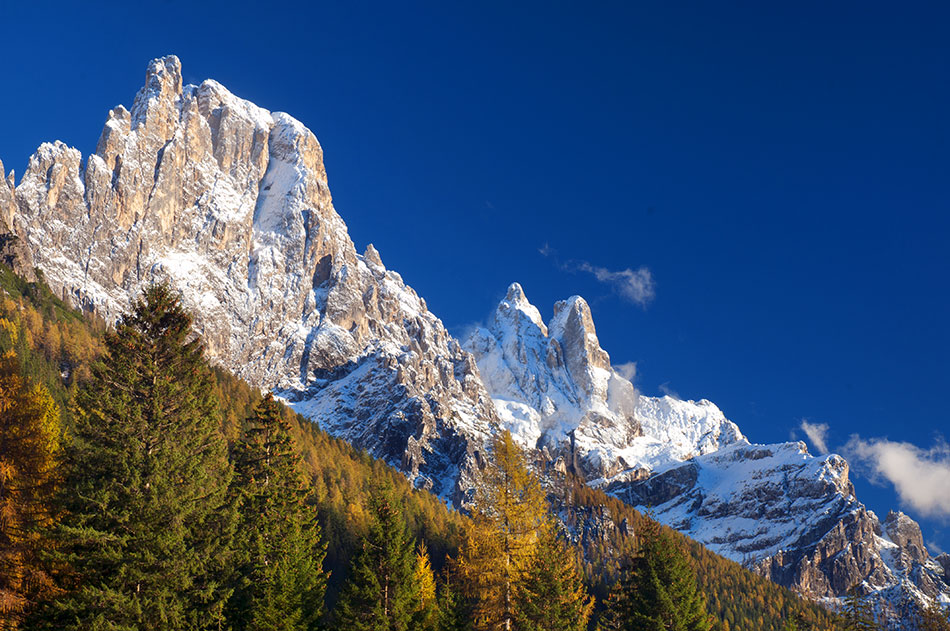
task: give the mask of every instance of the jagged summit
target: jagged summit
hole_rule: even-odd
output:
[[[34,154],[14,195],[15,207],[3,206],[16,233],[27,243],[53,290],[75,304],[112,320],[147,283],[164,278],[181,291],[214,360],[257,385],[279,391],[306,412],[319,413],[322,425],[402,467],[418,484],[450,496],[475,449],[466,436],[487,435],[496,417],[471,361],[418,296],[395,272],[387,271],[372,246],[360,257],[332,203],[320,146],[314,134],[288,114],[270,112],[236,96],[213,80],[183,86],[180,60],[172,55],[149,62],[144,85],[129,110],[119,105],[110,112],[95,153],[84,162],[79,152],[60,143],[46,143]],[[0,205],[9,198],[0,186]]]
[[[942,566],[927,556],[917,524],[902,514],[890,514],[884,525],[856,499],[846,460],[835,454],[814,458],[801,441],[768,445],[751,444],[713,402],[638,395],[631,384],[612,368],[608,354],[600,347],[589,305],[578,296],[556,303],[552,320],[545,325],[520,286],[513,283],[486,326],[475,330],[464,344],[472,352],[501,421],[525,445],[538,447],[571,463],[591,481],[632,505],[651,509],[656,517],[714,550],[804,594],[821,599],[844,595],[855,583],[866,584],[865,591],[890,600],[909,593],[920,599],[950,592],[942,575]],[[918,578],[905,584],[907,574]]]
[[[60,142],[42,144],[31,158],[18,187],[0,164],[0,219],[15,235],[5,241],[4,258],[41,268],[52,290],[76,305],[112,320],[152,280],[167,280],[181,292],[214,361],[256,385],[275,391],[326,429],[400,468],[416,484],[455,502],[465,501],[470,471],[482,459],[487,437],[501,427],[509,428],[521,443],[537,449],[633,504],[653,505],[661,519],[779,582],[815,596],[840,595],[859,580],[871,591],[922,594],[950,593],[945,580],[950,557],[929,558],[914,520],[895,513],[882,524],[854,498],[843,458],[809,456],[801,444],[753,445],[713,402],[642,396],[613,365],[598,339],[590,306],[578,295],[557,303],[548,322],[514,282],[487,322],[460,345],[397,272],[386,268],[372,244],[359,254],[332,202],[319,141],[299,120],[240,99],[214,80],[184,86],[179,58],[170,56],[150,61],[143,86],[128,109],[120,105],[109,112],[95,153],[87,157]]]
[[[643,476],[656,466],[720,448],[724,444],[744,440],[738,429],[710,404],[640,397],[631,382],[611,368],[609,355],[600,346],[589,304],[578,295],[555,303],[552,320],[546,326],[537,308],[529,302],[521,286],[513,282],[486,327],[476,329],[463,344],[473,354],[501,421],[523,445],[548,449],[569,459],[590,479],[607,478],[632,470]],[[654,432],[644,432],[644,423]]]

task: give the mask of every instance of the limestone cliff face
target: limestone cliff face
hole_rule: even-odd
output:
[[[884,524],[855,497],[847,462],[839,456],[812,457],[802,442],[770,445],[734,445],[668,468],[644,480],[618,480],[608,483],[607,490],[632,505],[651,507],[658,519],[700,541],[715,552],[742,563],[763,576],[815,599],[839,598],[854,588],[883,601],[899,602],[908,596],[919,601],[950,594],[950,586],[939,564],[929,558],[917,523],[902,513],[890,512]]]
[[[463,345],[476,359],[483,380],[494,401],[500,421],[524,445],[548,450],[552,458],[560,458],[590,480],[609,478],[622,473],[626,478],[647,475],[654,466],[717,450],[727,444],[746,441],[737,427],[709,402],[690,403],[664,398],[640,397],[629,379],[615,370],[606,351],[601,348],[590,307],[583,298],[576,296],[555,303],[551,320],[546,325],[536,307],[529,302],[520,284],[513,283],[485,326],[475,329]]]
[[[489,433],[496,417],[472,361],[398,274],[387,270],[372,245],[360,256],[332,204],[320,143],[306,127],[286,114],[268,112],[233,95],[211,79],[198,86],[183,85],[179,60],[171,55],[149,63],[145,83],[129,110],[120,105],[110,112],[95,153],[84,162],[79,152],[58,142],[43,144],[33,156],[14,194],[11,177],[0,182],[0,215],[28,245],[53,290],[67,299],[110,320],[116,318],[146,283],[166,279],[181,291],[214,360],[260,387],[278,390],[324,426],[404,468],[419,485],[451,495],[459,469],[466,470],[477,447],[470,439]]]
[[[8,232],[12,229],[14,218],[16,214],[16,202],[15,198],[14,173],[6,174],[2,162],[0,162],[0,223],[0,231],[4,232]]]
[[[930,559],[914,521],[895,512],[882,524],[854,498],[845,461],[836,455],[813,459],[800,444],[752,445],[712,402],[639,396],[625,371],[613,366],[597,338],[590,306],[578,296],[557,303],[548,323],[514,283],[488,323],[460,345],[398,274],[386,268],[372,244],[359,254],[332,202],[320,144],[308,129],[287,114],[269,112],[239,98],[214,81],[184,86],[179,59],[167,56],[149,63],[145,83],[129,109],[119,105],[109,113],[95,153],[87,157],[59,142],[43,144],[31,158],[18,186],[0,165],[0,260],[28,276],[35,263],[56,293],[80,307],[114,320],[147,283],[165,279],[181,292],[214,361],[260,387],[277,391],[300,412],[333,433],[401,468],[415,484],[460,503],[488,436],[502,425],[561,473],[570,467],[633,505],[652,505],[658,517],[724,555],[743,562],[776,581],[815,597],[840,596],[858,581],[872,592],[891,590],[920,597],[948,593],[949,556]],[[596,511],[577,516],[580,537],[598,537],[618,524]]]

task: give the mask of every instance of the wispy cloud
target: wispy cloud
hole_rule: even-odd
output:
[[[936,542],[932,540],[928,540],[926,543],[929,552],[935,555],[939,555],[944,552],[943,548]]]
[[[614,371],[632,383],[635,379],[637,370],[637,363],[633,361],[615,365],[613,365]]]
[[[594,265],[586,261],[578,261],[572,260],[562,264],[558,259],[556,250],[546,243],[537,250],[541,255],[552,259],[557,267],[565,271],[575,272],[580,271],[591,274],[600,282],[608,285],[622,297],[627,300],[642,307],[646,307],[655,297],[655,283],[651,271],[646,266],[642,266],[637,269],[628,268],[620,270],[611,270],[607,268]]]
[[[829,452],[827,444],[827,435],[830,427],[824,423],[811,423],[805,419],[802,419],[800,427],[802,431],[806,434],[809,440],[819,453],[823,455]]]
[[[663,394],[677,400],[682,400],[679,394],[669,386],[669,382],[664,382],[659,385],[658,388]]]
[[[915,509],[923,516],[946,519],[950,519],[950,447],[941,440],[931,449],[922,449],[913,444],[882,439],[863,440],[859,435],[853,435],[843,450],[851,459],[868,468],[872,482],[888,481],[893,484],[902,501]]]
[[[617,271],[613,271],[603,267],[594,266],[586,262],[580,262],[577,267],[579,270],[590,273],[599,281],[609,285],[623,297],[637,305],[646,307],[655,297],[655,284],[650,270],[646,267],[641,267],[635,270],[629,268]]]

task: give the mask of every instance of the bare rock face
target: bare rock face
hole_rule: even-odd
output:
[[[521,286],[515,282],[509,288],[505,298],[497,307],[487,328],[478,328],[464,344],[477,360],[480,372],[494,399],[497,411],[505,427],[525,446],[547,449],[553,458],[559,457],[589,477],[601,477],[618,468],[616,460],[609,453],[611,449],[621,449],[642,433],[635,416],[637,394],[631,382],[613,371],[607,354],[599,345],[589,306],[578,296],[556,303],[554,319],[546,326],[537,309],[527,299]]]
[[[928,558],[917,523],[901,513],[890,513],[884,525],[856,499],[846,460],[833,454],[818,458],[810,456],[803,442],[771,445],[734,445],[658,472],[644,480],[615,479],[605,489],[630,504],[650,508],[661,521],[698,540],[713,551],[741,563],[765,577],[811,598],[836,599],[854,588],[884,602],[950,595],[950,587],[937,564]]]
[[[642,478],[657,466],[718,449],[724,445],[745,440],[741,433],[711,402],[680,402],[669,398],[639,397],[629,378],[612,368],[609,355],[600,346],[589,305],[579,295],[556,303],[550,323],[544,322],[538,309],[529,302],[520,284],[513,283],[485,326],[475,330],[463,345],[475,357],[482,378],[493,399],[500,420],[523,445],[547,450],[553,460],[557,458],[588,479],[610,479],[621,474],[626,479]]]
[[[950,554],[946,553],[943,553],[935,558],[935,561],[943,568],[944,572],[945,581],[950,585]]]
[[[884,524],[884,531],[889,539],[893,542],[912,563],[925,563],[929,558],[923,539],[919,524],[902,512],[889,511]]]
[[[0,229],[4,232],[9,232],[12,230],[14,218],[16,213],[16,202],[15,197],[14,174],[12,170],[8,176],[4,169],[2,161],[0,164],[0,223]]]
[[[153,60],[130,110],[118,105],[109,114],[95,153],[84,162],[79,152],[58,142],[43,144],[33,156],[13,196],[12,179],[0,181],[0,213],[27,244],[55,293],[110,320],[116,318],[146,284],[165,279],[181,291],[213,360],[255,384],[278,391],[329,430],[402,467],[417,484],[449,496],[479,447],[471,438],[488,435],[495,420],[494,409],[477,376],[476,365],[399,275],[386,269],[372,245],[360,256],[332,204],[320,143],[308,129],[287,114],[269,112],[233,95],[211,79],[198,86],[183,85],[179,60],[172,56]]]
[[[0,233],[0,263],[11,269],[15,273],[26,281],[33,282],[37,280],[30,251],[20,239],[15,235],[8,232]]]

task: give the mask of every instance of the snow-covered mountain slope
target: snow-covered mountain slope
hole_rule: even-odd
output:
[[[18,184],[0,168],[0,218],[29,249],[0,254],[25,266],[31,257],[54,291],[75,304],[112,320],[153,279],[166,279],[181,291],[213,360],[256,385],[274,390],[332,433],[401,468],[414,483],[458,502],[469,486],[467,473],[479,462],[486,437],[504,425],[521,441],[634,504],[655,506],[659,516],[723,554],[748,563],[767,576],[815,596],[840,595],[855,582],[890,593],[934,594],[945,589],[950,557],[931,560],[912,521],[897,516],[883,525],[854,498],[844,461],[837,457],[813,458],[798,445],[752,445],[713,403],[640,396],[599,345],[589,305],[578,296],[558,303],[548,324],[514,284],[488,324],[466,340],[464,349],[397,273],[387,269],[372,245],[358,253],[332,203],[320,145],[312,133],[288,114],[269,112],[235,96],[215,81],[183,86],[178,58],[166,57],[149,63],[145,84],[129,110],[119,106],[110,113],[95,153],[85,158],[60,142],[41,145]]]
[[[288,114],[267,112],[209,80],[199,86],[183,85],[178,58],[166,57],[149,63],[145,84],[129,111],[120,105],[110,112],[95,153],[84,161],[78,151],[58,142],[41,145],[11,196],[12,177],[0,180],[0,212],[27,245],[54,292],[111,320],[152,279],[167,279],[181,291],[214,360],[253,383],[278,391],[329,430],[402,467],[416,483],[449,497],[477,447],[470,440],[490,433],[496,415],[470,358],[398,273],[387,270],[372,245],[359,255],[331,201],[321,147],[312,133]]]
[[[646,476],[655,467],[719,449],[724,445],[745,441],[738,429],[710,401],[684,402],[668,398],[639,397],[631,382],[611,367],[609,356],[600,346],[588,304],[578,295],[555,304],[553,319],[545,325],[538,309],[528,301],[520,284],[513,283],[485,326],[475,329],[463,344],[474,356],[502,424],[525,446],[544,449],[566,457],[590,479],[608,478],[623,472]]]
[[[744,564],[782,584],[816,598],[837,598],[859,583],[866,592],[893,599],[895,593],[934,597],[950,593],[942,567],[927,555],[917,524],[901,514],[901,536],[892,533],[891,519],[884,525],[856,499],[848,474],[848,463],[837,454],[815,459],[800,442],[766,445],[751,444],[712,402],[638,396],[630,382],[617,373],[598,341],[589,306],[578,296],[555,304],[553,318],[547,326],[518,283],[512,285],[487,324],[471,333],[463,346],[475,356],[479,371],[495,405],[501,423],[526,446],[541,448],[572,463],[590,481],[634,506],[653,511],[657,519],[689,535],[721,555]]]

